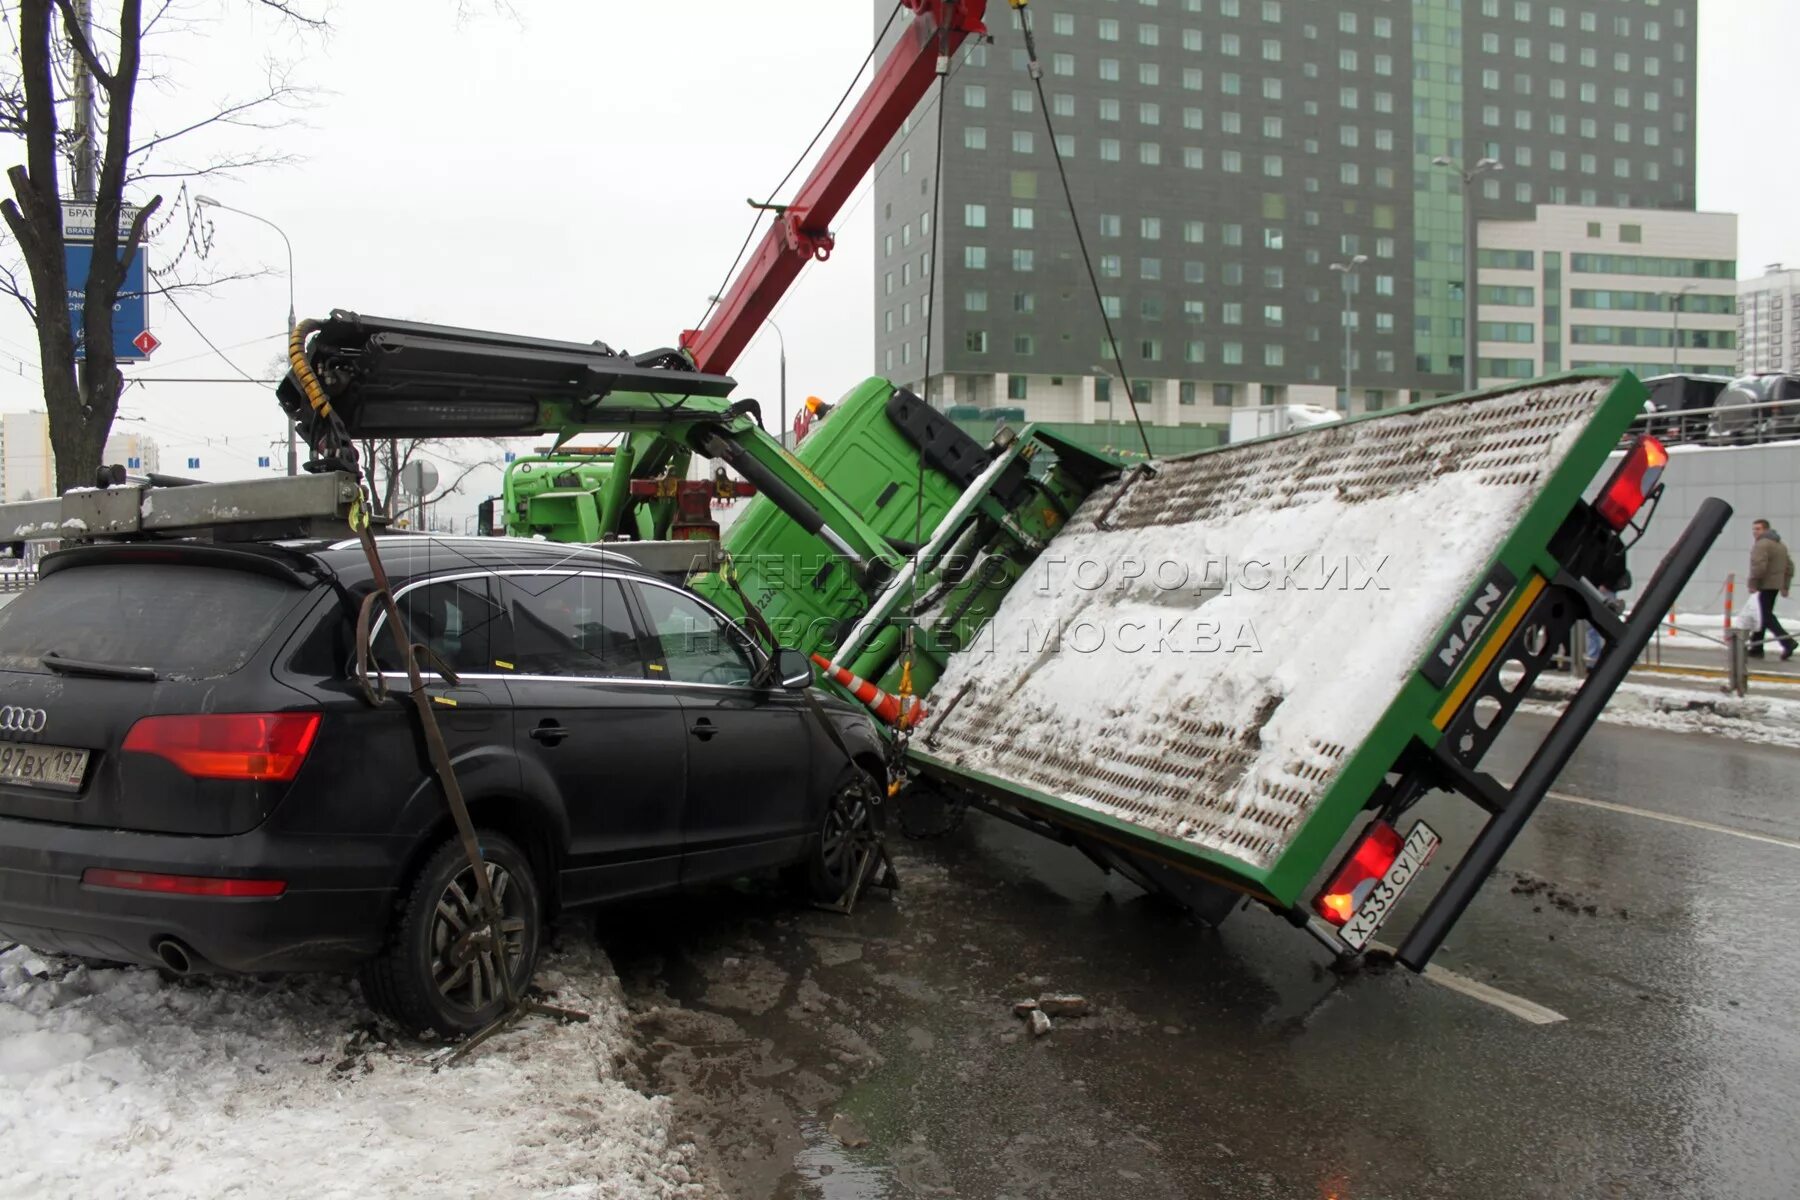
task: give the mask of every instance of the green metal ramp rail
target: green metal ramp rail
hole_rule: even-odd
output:
[[[1171,460],[1095,490],[1028,576],[1013,587],[982,640],[950,661],[910,757],[925,774],[1151,862],[1255,896],[1303,923],[1298,901],[1361,811],[1373,808],[1395,816],[1433,787],[1460,790],[1492,813],[1454,896],[1447,887],[1426,938],[1440,940],[1541,797],[1506,790],[1476,769],[1482,755],[1578,619],[1592,620],[1612,648],[1540,754],[1544,789],[1579,741],[1666,608],[1660,596],[1691,572],[1730,510],[1703,513],[1625,624],[1608,612],[1582,578],[1612,540],[1581,496],[1644,403],[1645,389],[1629,374],[1585,372],[1423,405]],[[1408,964],[1422,970],[1436,943],[1412,945]]]

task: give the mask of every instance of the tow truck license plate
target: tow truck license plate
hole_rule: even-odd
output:
[[[1388,916],[1408,887],[1423,869],[1440,843],[1440,837],[1422,821],[1412,827],[1398,856],[1340,932],[1341,938],[1355,950],[1362,950]]]
[[[0,742],[0,783],[11,784],[57,791],[74,792],[80,789],[89,755],[89,750],[46,745]]]

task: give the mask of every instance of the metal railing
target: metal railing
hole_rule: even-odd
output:
[[[1650,432],[1668,444],[1758,445],[1781,441],[1800,440],[1800,400],[1791,399],[1696,409],[1647,412],[1633,421],[1625,440]]]
[[[0,569],[0,594],[21,592],[36,582],[38,578],[36,570],[14,570]]]

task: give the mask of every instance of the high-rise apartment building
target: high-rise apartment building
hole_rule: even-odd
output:
[[[1694,206],[1695,0],[1042,0],[1031,6],[1050,114],[1103,298],[1145,418],[1161,424],[1220,420],[1219,406],[1284,400],[1335,403],[1343,384],[1345,325],[1350,325],[1353,409],[1459,390],[1463,365],[1463,174],[1434,160],[1501,163],[1470,183],[1480,219],[1534,221],[1540,205],[1691,211]],[[882,160],[876,180],[876,369],[900,381],[920,381],[928,320],[934,399],[946,405],[1023,406],[1035,420],[1108,420],[1112,366],[1013,11],[989,5],[993,44],[965,47],[946,84],[938,262],[929,261],[938,111],[924,104]],[[1658,290],[1689,268],[1671,260]],[[937,269],[936,312],[928,312],[928,280]],[[878,29],[892,4],[876,0]]]
[[[1800,371],[1800,270],[1787,269],[1778,263],[1769,265],[1761,278],[1743,280],[1738,287],[1739,370],[1744,373],[1779,371]]]

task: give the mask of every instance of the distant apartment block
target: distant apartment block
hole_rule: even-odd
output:
[[[1643,377],[1673,372],[1730,374],[1737,362],[1739,331],[1736,271],[1737,218],[1731,214],[1544,206],[1529,220],[1483,221],[1480,230],[1479,374],[1484,383],[1520,379],[1581,367],[1627,368]]]
[[[1738,369],[1740,373],[1783,371],[1800,371],[1800,270],[1786,269],[1778,263],[1769,265],[1761,278],[1744,280],[1738,285],[1739,335]]]
[[[875,176],[875,370],[918,387],[929,322],[933,398],[944,404],[1023,407],[1034,420],[1106,420],[1115,415],[1100,305],[1117,330],[1133,391],[1156,423],[1221,422],[1230,406],[1281,400],[1335,403],[1342,385],[1345,323],[1352,329],[1353,410],[1459,390],[1463,363],[1463,189],[1458,174],[1433,159],[1501,162],[1472,188],[1482,224],[1539,220],[1540,207],[1655,210],[1640,221],[1599,214],[1584,219],[1611,229],[1694,208],[1695,0],[1075,0],[1031,4],[1048,104],[1104,299],[1097,304],[1081,261],[1014,11],[989,5],[994,44],[965,47],[947,80],[937,264],[929,261],[938,111],[928,101],[889,148]],[[1531,342],[1491,342],[1495,362],[1586,358],[1538,348],[1546,283],[1538,263],[1532,320],[1501,312],[1481,320],[1534,325]],[[1694,280],[1575,270],[1565,261],[1564,289],[1656,293]],[[1330,268],[1359,256],[1346,323],[1343,277]],[[1655,361],[1663,347],[1631,345],[1632,361]],[[1481,285],[1524,287],[1519,273]],[[1637,315],[1593,327],[1635,328]],[[877,29],[893,7],[876,0]]]

